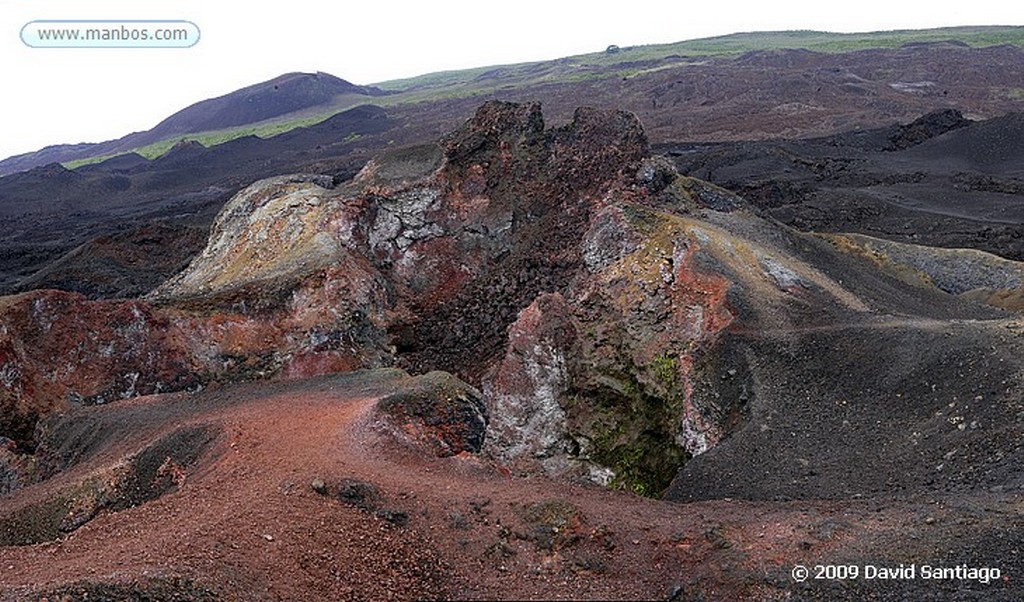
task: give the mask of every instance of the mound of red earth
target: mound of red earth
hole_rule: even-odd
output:
[[[3,299],[0,350],[5,446],[0,466],[8,503],[0,513],[2,596],[18,600],[80,595],[268,599],[579,598],[672,599],[902,599],[970,592],[995,600],[1019,598],[1024,490],[1019,317],[881,267],[876,257],[763,218],[741,196],[682,174],[652,155],[639,120],[625,112],[582,109],[564,126],[546,129],[538,106],[492,102],[438,144],[392,150],[369,162],[351,182],[310,174],[263,179],[234,196],[218,214],[206,246],[185,269],[139,301],[91,301],[69,293],[33,292]],[[793,582],[792,567],[825,563],[988,567],[1002,571],[996,580]]]

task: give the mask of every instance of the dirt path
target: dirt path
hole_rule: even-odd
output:
[[[941,319],[914,317],[885,316],[854,323],[827,324],[812,326],[780,328],[748,328],[738,327],[729,329],[729,334],[748,338],[770,339],[775,338],[783,338],[811,334],[853,331],[897,330],[901,329],[939,331],[947,330],[952,327],[967,325],[981,327],[1001,328],[1015,332],[1019,331],[1022,321],[1016,318],[992,320],[954,319]]]

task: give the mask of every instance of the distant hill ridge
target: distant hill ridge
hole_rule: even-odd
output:
[[[313,74],[305,73],[288,73],[268,81],[249,86],[219,97],[198,102],[172,115],[147,132],[141,144],[146,144],[177,135],[214,130],[253,123],[327,103],[340,94],[357,94],[369,96],[381,96],[387,93],[377,88],[357,85],[327,73],[318,72]]]
[[[73,161],[85,158],[128,152],[146,145],[179,136],[218,130],[255,123],[304,110],[326,105],[341,95],[382,96],[389,93],[374,87],[359,86],[327,73],[305,73],[293,72],[216,97],[198,102],[171,115],[148,131],[133,133],[115,140],[92,144],[55,145],[40,150],[11,157],[0,162],[0,175],[23,171],[48,163]]]

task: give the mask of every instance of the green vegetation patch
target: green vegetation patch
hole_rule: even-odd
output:
[[[590,441],[589,455],[592,460],[612,470],[616,475],[608,487],[625,490],[644,497],[659,497],[689,458],[688,452],[676,443],[674,437],[682,411],[682,392],[676,368],[677,359],[667,356],[659,356],[644,370],[658,380],[657,384],[643,384],[635,377],[623,374],[605,374],[600,378],[601,383],[574,393],[569,409],[571,420],[582,435]]]
[[[87,165],[99,163],[112,158],[135,152],[147,159],[152,160],[164,155],[176,145],[183,142],[197,142],[205,147],[209,147],[247,136],[254,136],[262,138],[269,138],[302,127],[308,127],[324,121],[345,110],[352,108],[351,103],[340,107],[310,115],[281,120],[270,121],[233,128],[172,137],[130,150],[126,152],[109,154],[61,163],[66,169],[73,169]],[[358,139],[357,134],[355,138],[346,138],[344,142],[352,142]]]

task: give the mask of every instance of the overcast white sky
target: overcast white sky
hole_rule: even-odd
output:
[[[332,3],[309,0],[288,0],[277,4],[220,0],[0,0],[0,61],[4,81],[0,131],[0,158],[58,143],[98,142],[148,128],[186,105],[291,71],[324,71],[361,85],[442,70],[546,59],[601,50],[610,44],[629,45],[664,43],[744,31],[803,29],[849,32],[925,28],[958,25],[1024,25],[1024,3],[1012,0],[933,0],[927,3],[874,0],[829,3],[818,0],[627,1],[614,4],[552,0],[422,1],[358,0]],[[202,34],[198,45],[185,49],[43,49],[26,47],[18,35],[27,21],[74,19],[180,19],[195,22]]]

